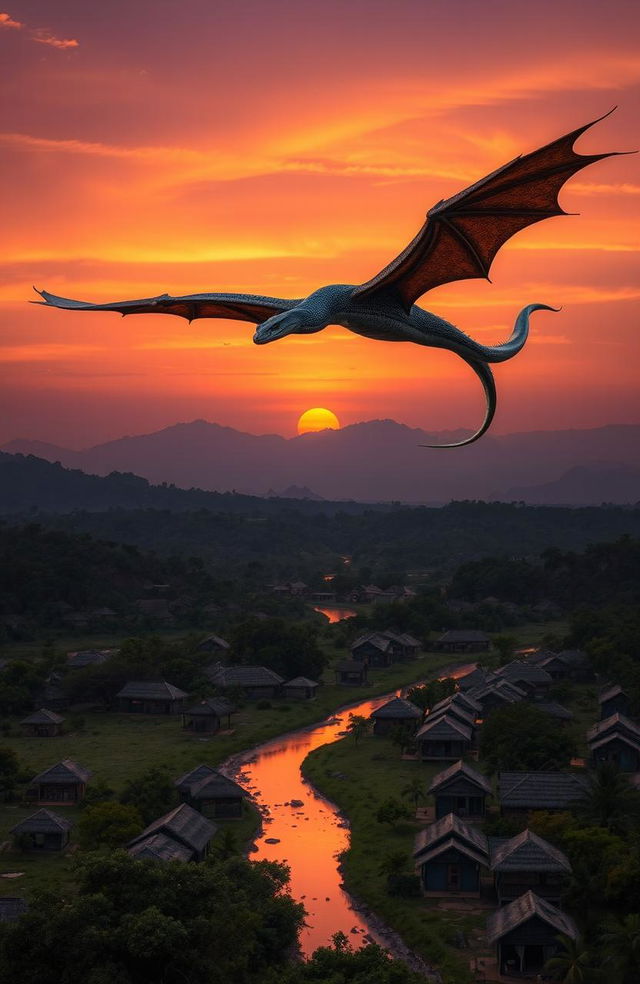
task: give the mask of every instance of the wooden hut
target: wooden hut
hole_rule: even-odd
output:
[[[189,856],[181,859],[199,861],[206,857],[210,842],[218,828],[201,814],[186,803],[183,803],[173,810],[153,822],[127,845],[130,853],[139,858],[144,844],[151,838],[160,834],[172,841],[183,849],[178,848],[179,853],[189,852]]]
[[[413,855],[415,863],[419,870],[424,893],[429,896],[443,896],[450,895],[477,897],[480,893],[480,871],[488,866],[489,860],[487,837],[474,827],[465,823],[456,816],[450,813],[419,832],[416,839]]]
[[[64,817],[45,809],[40,809],[14,826],[10,831],[13,835],[17,845],[23,849],[38,851],[61,851],[68,845],[72,822]]]
[[[129,855],[138,860],[173,861],[187,862],[193,860],[194,852],[185,845],[162,833],[151,834],[127,848]]]
[[[208,817],[229,819],[241,817],[243,812],[243,802],[249,795],[239,784],[206,765],[200,765],[178,779],[175,784],[183,801]]]
[[[381,632],[382,636],[390,640],[394,659],[403,660],[408,660],[415,659],[423,646],[419,640],[407,633],[400,633],[388,629]]]
[[[423,760],[455,760],[460,758],[470,750],[473,736],[473,729],[463,724],[455,718],[446,714],[433,719],[428,718],[416,734],[416,743]]]
[[[600,720],[606,720],[616,713],[621,714],[625,716],[629,714],[630,704],[629,696],[620,685],[612,685],[605,686],[600,692],[598,698],[600,709]]]
[[[461,760],[434,776],[428,791],[435,799],[435,817],[439,819],[451,813],[465,820],[481,820],[486,814],[486,797],[492,794],[491,784],[486,777]]]
[[[514,900],[529,890],[533,891],[539,896],[554,904],[559,904],[571,869],[570,862],[562,851],[527,829],[509,839],[495,838],[490,840],[490,869],[494,875],[494,882],[499,904],[503,905]]]
[[[27,798],[42,805],[52,805],[64,803],[75,804],[84,798],[87,784],[91,776],[90,771],[69,759],[65,759],[41,773],[32,779],[27,790]]]
[[[198,734],[216,734],[223,726],[229,729],[231,724],[230,718],[235,709],[231,703],[222,697],[211,697],[203,700],[184,711],[182,715],[183,729]]]
[[[500,804],[500,811],[503,816],[517,816],[540,810],[553,812],[572,811],[578,801],[584,798],[587,790],[588,782],[586,777],[577,773],[563,772],[500,772],[498,776],[498,796]]]
[[[399,697],[394,697],[374,710],[370,716],[374,720],[373,731],[375,735],[387,735],[400,728],[408,734],[412,735],[423,716],[422,710],[410,701]]]
[[[284,683],[282,687],[284,697],[293,700],[308,700],[316,697],[319,684],[314,681],[302,676],[299,676]]]
[[[562,948],[557,936],[562,935],[576,940],[578,935],[576,926],[572,919],[550,903],[540,898],[531,891],[528,892],[491,914],[487,921],[487,938],[489,945],[496,945],[498,972],[506,977],[531,978],[542,972],[545,962]]]
[[[264,666],[245,665],[223,666],[217,665],[208,668],[205,672],[212,683],[221,691],[241,691],[248,700],[269,699],[279,695],[284,681],[276,672]]]
[[[544,668],[521,661],[515,660],[497,669],[496,675],[515,685],[529,696],[544,695],[553,683],[553,678]]]
[[[145,714],[176,714],[182,712],[188,695],[180,689],[162,680],[153,680],[149,681],[130,681],[117,693],[118,708],[121,712]]]
[[[196,645],[197,651],[204,652],[222,654],[227,654],[230,650],[230,644],[224,639],[214,634],[208,636]]]
[[[335,668],[336,682],[337,685],[357,686],[364,686],[367,682],[367,663],[351,660],[345,660],[338,663]]]
[[[32,737],[54,737],[60,735],[64,718],[56,713],[45,708],[40,708],[21,721],[20,725],[25,736]]]
[[[587,732],[587,741],[591,755],[592,763],[596,765],[607,762],[615,764],[622,772],[640,772],[640,727],[622,714],[616,712],[608,718],[597,723]]]
[[[365,663],[371,668],[377,668],[389,666],[393,660],[393,647],[390,639],[381,633],[371,632],[356,639],[351,648],[352,660]]]

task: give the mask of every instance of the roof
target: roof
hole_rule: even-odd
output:
[[[415,857],[421,857],[424,851],[431,851],[432,847],[441,842],[452,838],[464,843],[482,855],[486,862],[488,858],[488,844],[486,836],[474,826],[466,823],[453,813],[449,813],[424,829],[419,831],[416,837],[413,855]]]
[[[578,932],[575,924],[571,918],[550,903],[539,897],[529,890],[517,899],[492,913],[487,920],[487,942],[492,944],[510,932],[536,916],[557,932],[574,939],[578,938]]]
[[[425,864],[449,850],[456,850],[463,854],[476,863],[487,866],[487,854],[480,851],[456,838],[452,837],[448,839],[441,841],[426,849],[420,854],[420,863]]]
[[[69,759],[65,759],[39,774],[31,780],[31,784],[39,783],[58,784],[62,784],[72,782],[79,782],[86,783],[90,778],[92,774],[90,771]]]
[[[635,750],[640,752],[640,739],[621,731],[612,731],[600,737],[598,740],[593,740],[589,742],[590,750],[595,751],[613,741],[620,741]]]
[[[105,663],[113,653],[113,650],[86,650],[82,651],[67,652],[67,661],[69,665],[74,668],[80,668],[92,665],[97,665]]]
[[[599,693],[598,698],[599,703],[603,703],[617,696],[627,696],[627,694],[619,684],[605,686]]]
[[[373,711],[370,716],[376,719],[421,719],[423,715],[422,710],[410,701],[400,697],[395,697],[380,706]]]
[[[480,667],[476,667],[475,669],[464,675],[456,678],[456,682],[459,689],[465,691],[485,684],[487,679],[487,674],[485,670]]]
[[[120,698],[159,700],[179,700],[188,696],[185,692],[163,680],[152,680],[148,681],[130,681],[122,688],[116,696]]]
[[[494,845],[491,854],[491,870],[501,872],[511,871],[570,872],[572,867],[566,856],[558,849],[528,829],[526,829],[512,838]]]
[[[287,687],[306,688],[319,686],[318,682],[302,676],[297,677],[285,682],[283,686]]]
[[[28,903],[24,898],[14,897],[0,897],[0,922],[8,922],[17,920],[21,915],[27,911],[28,907]]]
[[[617,712],[605,719],[594,724],[587,732],[587,742],[591,744],[597,739],[603,736],[609,732],[620,733],[624,732],[633,739],[640,742],[640,727],[624,715]]]
[[[461,629],[454,629],[447,631],[440,636],[437,641],[438,643],[445,642],[490,642],[490,637],[483,630]]]
[[[73,825],[72,821],[58,814],[52,812],[46,809],[41,809],[27,817],[11,828],[10,833],[57,833],[69,831]]]
[[[197,852],[201,852],[211,839],[217,829],[215,825],[187,804],[182,804],[153,822],[140,834],[129,842],[128,846],[132,846],[153,834],[162,833]]]
[[[344,660],[336,664],[335,670],[341,672],[364,672],[366,669],[366,665],[358,661],[350,660]]]
[[[588,783],[584,775],[566,772],[501,772],[498,776],[498,795],[502,807],[538,810],[553,809],[562,809],[583,798],[586,792]]]
[[[234,666],[214,666],[205,671],[214,684],[221,687],[277,686],[283,683],[283,678],[274,671],[264,666],[254,666],[236,665]]]
[[[211,634],[198,643],[198,648],[206,646],[214,646],[220,649],[226,650],[230,649],[230,644],[225,640],[215,634]]]
[[[157,833],[143,838],[128,848],[128,853],[136,859],[141,860],[147,859],[173,861],[190,861],[194,852],[184,845],[161,833]]]
[[[41,707],[40,709],[31,714],[20,722],[20,724],[60,724],[64,721],[63,717],[51,711]]]
[[[184,714],[192,716],[209,716],[213,715],[219,717],[228,715],[235,710],[234,705],[223,697],[213,697],[204,699],[186,710]]]
[[[472,737],[472,729],[466,726],[461,722],[455,718],[446,714],[438,716],[435,720],[427,719],[415,736],[417,740],[424,737],[435,738],[450,736],[470,741]]]
[[[551,675],[539,665],[519,661],[513,661],[496,670],[497,674],[509,680],[517,681],[520,680],[536,684],[549,684],[553,683]]]
[[[458,776],[463,776],[476,785],[486,793],[491,794],[492,790],[490,782],[486,778],[486,777],[461,760],[460,760],[447,768],[435,775],[428,790],[429,793],[434,793],[440,790],[452,780],[458,778]]]
[[[175,780],[174,785],[180,790],[188,790],[194,784],[199,782],[204,778],[212,776],[216,774],[216,770],[205,764],[201,764]]]
[[[476,715],[460,705],[459,703],[452,702],[446,707],[441,708],[438,710],[432,710],[427,716],[426,720],[434,720],[448,715],[464,724],[466,726],[472,728],[475,726],[475,721]]]
[[[209,799],[234,796],[241,796],[245,797],[249,795],[239,784],[217,771],[206,765],[202,764],[184,775],[174,782],[179,791],[188,792],[193,799]]]
[[[376,632],[370,632],[357,638],[350,646],[351,651],[365,644],[369,644],[382,651],[383,652],[387,652],[391,643],[391,639],[380,633]]]

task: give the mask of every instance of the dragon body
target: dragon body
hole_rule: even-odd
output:
[[[520,351],[527,340],[530,314],[538,310],[558,310],[541,303],[527,305],[517,316],[512,334],[502,345],[483,346],[453,325],[414,303],[420,296],[434,287],[458,280],[489,277],[490,266],[497,251],[516,232],[542,219],[566,214],[558,204],[558,192],[567,179],[582,168],[612,154],[577,155],[572,148],[577,137],[600,120],[595,120],[534,152],[518,158],[450,198],[439,203],[427,213],[427,221],[412,242],[390,264],[368,282],[360,285],[327,285],[304,298],[287,299],[245,294],[203,293],[177,297],[166,294],[151,298],[97,305],[59,297],[46,291],[37,291],[47,305],[67,310],[173,314],[189,321],[199,318],[223,318],[247,321],[257,325],[253,339],[256,344],[266,344],[291,334],[313,334],[334,323],[366,338],[387,342],[402,341],[451,351],[464,360],[480,378],[486,398],[486,413],[481,427],[466,440],[438,447],[458,447],[475,441],[488,429],[496,410],[496,387],[489,364],[510,359]]]

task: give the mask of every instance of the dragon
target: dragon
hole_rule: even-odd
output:
[[[448,448],[470,444],[487,432],[496,411],[496,386],[489,364],[509,360],[522,349],[528,336],[530,315],[537,310],[559,311],[543,303],[529,304],[517,316],[511,336],[504,343],[488,347],[477,342],[455,326],[414,303],[427,291],[450,282],[478,278],[489,279],[490,268],[498,249],[523,228],[553,216],[568,215],[560,206],[557,197],[564,183],[580,169],[619,152],[584,155],[574,152],[574,143],[580,135],[611,114],[607,113],[529,154],[518,157],[428,210],[425,224],[404,250],[373,278],[359,285],[333,284],[322,287],[304,298],[288,299],[249,294],[201,293],[179,296],[165,295],[98,305],[66,298],[33,288],[44,299],[35,303],[74,311],[114,311],[123,314],[172,314],[190,321],[202,318],[234,319],[258,325],[252,340],[260,346],[292,334],[312,334],[336,324],[366,338],[391,342],[407,342],[449,350],[463,359],[480,378],[486,399],[486,413],[482,424],[474,434],[454,443],[422,446]]]

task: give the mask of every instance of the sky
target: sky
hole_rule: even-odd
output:
[[[142,315],[122,320],[117,314],[64,312],[31,305],[33,285],[64,296],[98,302],[216,290],[301,298],[324,284],[365,282],[395,256],[422,226],[427,209],[521,153],[526,153],[618,106],[616,112],[579,139],[578,152],[640,149],[640,12],[636,2],[589,0],[384,0],[271,0],[117,0],[89,4],[84,0],[10,0],[0,11],[2,223],[0,278],[0,443],[22,436],[78,448],[200,417],[253,433],[295,434],[298,416],[310,407],[327,407],[345,424],[386,417],[429,430],[475,428],[483,417],[483,397],[473,372],[448,352],[362,339],[339,327],[255,347],[248,323]],[[519,309],[530,302],[562,306],[561,313],[535,313],[529,342],[515,359],[495,367],[498,390],[497,433],[640,423],[639,364],[640,155],[602,160],[570,179],[559,199],[570,216],[550,219],[520,233],[500,250],[491,270],[492,282],[461,281],[435,289],[418,302],[487,345],[507,338]]]

